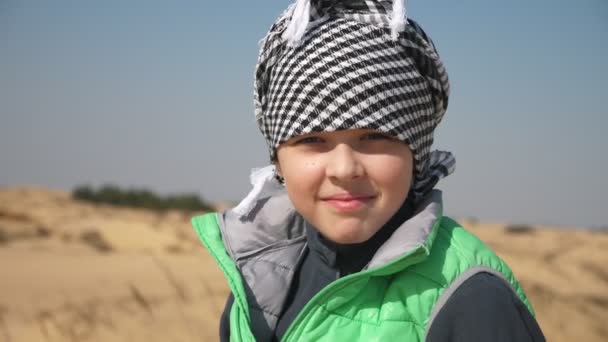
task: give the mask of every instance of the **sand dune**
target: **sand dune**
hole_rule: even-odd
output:
[[[228,291],[220,271],[200,244],[189,223],[191,214],[174,211],[163,213],[93,205],[72,200],[68,193],[37,188],[20,187],[0,190],[0,341],[213,341],[217,339],[217,325]],[[596,232],[567,230],[544,227],[530,231],[505,229],[505,224],[487,224],[461,220],[464,225],[492,247],[510,265],[528,293],[536,310],[539,321],[549,341],[608,341],[608,234]]]

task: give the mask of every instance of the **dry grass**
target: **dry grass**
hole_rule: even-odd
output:
[[[67,193],[31,188],[0,189],[0,267],[2,274],[0,285],[0,341],[213,341],[217,339],[218,319],[228,293],[223,276],[199,242],[189,223],[189,216],[179,212],[160,214],[144,211],[93,205],[72,201]],[[608,234],[550,229],[530,229],[519,227],[505,229],[506,224],[485,224],[466,220],[461,222],[488,244],[507,261],[521,281],[536,310],[539,321],[549,341],[606,341],[608,337],[605,321],[608,314]]]

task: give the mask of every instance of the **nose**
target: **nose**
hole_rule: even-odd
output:
[[[363,167],[356,152],[347,144],[337,144],[328,156],[328,160],[326,170],[327,177],[339,180],[347,180],[357,178],[362,176],[364,172]]]

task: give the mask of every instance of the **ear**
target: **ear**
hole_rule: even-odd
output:
[[[281,178],[283,178],[282,175],[280,164],[279,164],[278,160],[274,161],[273,163],[275,167],[275,173]]]
[[[278,181],[280,183],[284,185],[285,185],[285,181],[283,176],[282,175],[280,164],[279,165],[278,159],[274,161],[273,164],[275,168],[275,172],[276,178]]]

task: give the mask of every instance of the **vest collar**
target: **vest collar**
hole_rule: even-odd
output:
[[[279,248],[283,249],[290,245],[297,245],[301,248],[306,238],[306,227],[310,226],[294,208],[284,189],[266,197],[256,199],[255,206],[247,216],[243,217],[229,210],[220,217],[220,225],[222,236],[227,250],[231,257],[239,264],[266,252]],[[375,268],[396,261],[416,249],[422,249],[427,255],[430,250],[437,230],[435,228],[442,216],[442,191],[434,189],[424,199],[420,201],[411,218],[402,223],[394,232],[378,249],[364,269]],[[282,264],[288,263],[295,264],[298,260],[281,260]]]

